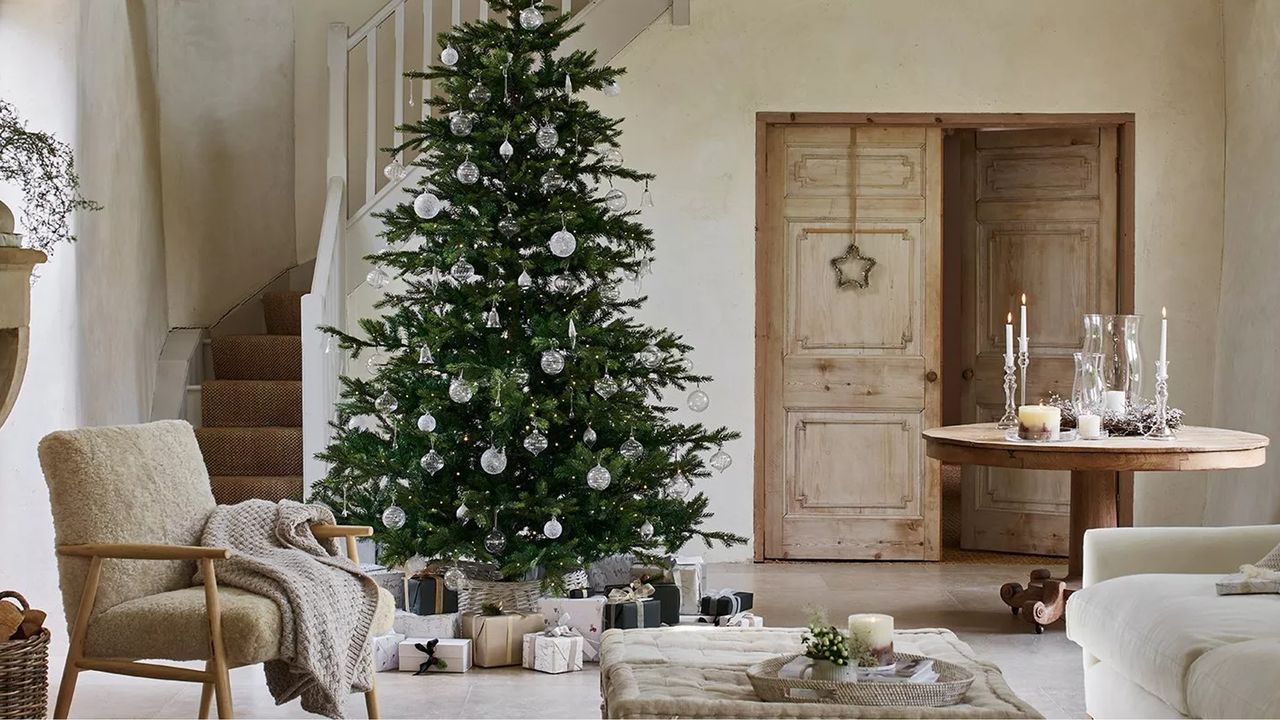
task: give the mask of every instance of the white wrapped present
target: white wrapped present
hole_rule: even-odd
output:
[[[387,634],[371,638],[374,660],[374,669],[378,672],[399,670],[399,643],[407,637],[403,634],[392,632]]]
[[[523,638],[522,664],[524,668],[552,674],[583,670],[583,638],[574,631],[560,626],[546,632],[525,634]],[[550,634],[560,630],[567,630],[569,634]]]
[[[426,672],[464,673],[472,667],[471,640],[451,638],[406,638],[399,643],[399,670],[417,674],[423,671],[422,665],[433,657],[438,661],[432,663],[426,668]]]
[[[588,662],[598,662],[601,637],[603,630],[604,610],[607,600],[606,596],[593,596],[585,598],[560,598],[554,597],[542,598],[539,602],[539,610],[550,626],[562,624],[577,631],[582,638],[583,658]]]
[[[418,615],[414,613],[397,609],[393,623],[393,630],[409,637],[442,638],[454,638],[458,636],[459,619],[457,613],[426,615]]]
[[[680,613],[692,615],[700,613],[700,598],[706,594],[705,569],[702,556],[676,556],[673,560],[671,571],[673,582],[680,590],[681,596]]]
[[[750,611],[744,611],[731,615],[717,616],[714,620],[715,625],[721,627],[764,627],[764,620],[762,616],[757,615]]]

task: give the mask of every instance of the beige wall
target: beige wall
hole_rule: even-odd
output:
[[[85,195],[106,205],[103,211],[76,217],[77,245],[60,247],[33,288],[30,362],[16,408],[0,432],[0,547],[11,549],[0,564],[0,588],[20,590],[36,605],[60,617],[49,502],[35,452],[38,439],[52,430],[88,425],[138,422],[148,417],[159,349],[167,328],[153,58],[147,49],[155,44],[155,3],[142,0],[6,0],[0,4],[0,44],[9,59],[22,58],[22,72],[0,72],[0,95],[14,102],[32,126],[52,131],[73,145]],[[20,197],[12,187],[0,185],[0,199],[17,208]]]
[[[1280,265],[1280,193],[1280,147],[1276,111],[1280,102],[1280,3],[1266,0],[1229,0],[1224,7],[1226,94],[1226,174],[1225,223],[1215,400],[1215,423],[1261,432],[1280,439],[1280,381],[1276,373],[1276,356],[1280,343],[1280,286],[1275,275]],[[1274,458],[1267,468],[1221,474],[1209,488],[1206,521],[1215,524],[1280,522],[1280,484]]]
[[[619,98],[599,98],[597,105],[610,115],[626,117],[621,144],[629,165],[658,173],[653,187],[657,206],[641,216],[656,234],[658,261],[643,290],[651,296],[643,318],[683,333],[697,348],[692,356],[696,369],[714,374],[711,408],[697,419],[740,428],[745,437],[727,449],[736,457],[732,469],[705,482],[717,526],[750,535],[752,514],[754,262],[754,116],[757,111],[1049,112],[1136,112],[1137,121],[1137,307],[1149,317],[1170,306],[1175,399],[1199,423],[1211,420],[1211,383],[1195,380],[1213,377],[1215,348],[1199,339],[1214,336],[1222,245],[1223,139],[1224,134],[1220,4],[1201,0],[1075,0],[1071,2],[882,0],[792,0],[693,0],[691,26],[681,28],[659,19],[614,60],[630,69]],[[1140,524],[1200,524],[1206,499],[1203,475],[1140,477],[1135,509]],[[745,558],[747,549],[715,555]],[[626,187],[634,199],[640,188]]]

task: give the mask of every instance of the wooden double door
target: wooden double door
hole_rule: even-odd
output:
[[[1071,392],[1072,352],[1080,346],[1082,312],[1113,312],[1116,305],[1116,134],[1113,127],[1017,130],[956,130],[946,138],[946,246],[944,250],[944,134],[936,127],[782,123],[762,126],[764,170],[758,174],[757,293],[757,528],[760,559],[938,560],[940,549],[941,466],[924,456],[920,431],[942,423],[943,331],[947,328],[948,382],[956,384],[961,422],[994,421],[1003,413],[1002,364],[1004,318],[1022,291],[1029,293],[1032,361],[1028,401]],[[967,467],[963,469],[962,547],[1023,552],[1064,553],[1067,539],[1068,484],[1050,473]]]

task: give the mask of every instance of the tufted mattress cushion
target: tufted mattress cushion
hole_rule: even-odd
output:
[[[981,660],[948,629],[921,629],[900,631],[894,636],[897,651],[926,655],[966,666],[977,675],[964,703],[942,708],[897,708],[798,703],[764,703],[758,699],[745,673],[747,666],[773,656],[799,651],[802,628],[669,628],[657,630],[608,630],[602,638],[601,673],[605,718],[1040,718],[1039,714],[1011,691],[997,666]]]

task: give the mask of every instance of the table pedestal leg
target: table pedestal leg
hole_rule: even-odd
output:
[[[1006,583],[1000,590],[1001,599],[1012,609],[1013,614],[1022,613],[1024,619],[1033,624],[1037,633],[1043,632],[1043,627],[1061,619],[1068,596],[1079,587],[1083,568],[1082,544],[1085,531],[1092,528],[1113,527],[1117,526],[1117,480],[1115,472],[1101,471],[1072,471],[1071,476],[1068,573],[1066,578],[1052,579],[1047,569],[1032,570],[1027,588],[1017,583]]]

